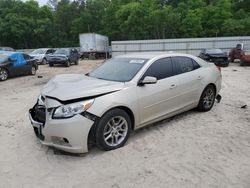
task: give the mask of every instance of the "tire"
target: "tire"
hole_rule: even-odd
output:
[[[241,59],[240,62],[240,66],[244,66],[245,64],[244,60]]]
[[[216,92],[214,86],[210,85],[208,85],[204,90],[202,93],[202,94],[199,101],[198,107],[197,107],[199,111],[203,112],[210,111],[214,104],[216,96]]]
[[[30,75],[36,75],[36,69],[33,65],[30,70]]]
[[[67,62],[66,60],[65,67],[70,67],[70,61],[68,60]]]
[[[49,63],[49,67],[54,67],[54,64],[53,63]]]
[[[47,60],[44,58],[42,61],[42,65],[46,65],[47,64]]]
[[[75,62],[75,65],[78,65],[79,64],[79,60],[78,58]]]
[[[97,147],[103,150],[107,151],[116,149],[121,147],[125,144],[129,137],[131,130],[131,120],[128,114],[124,111],[120,109],[113,109],[104,114],[102,118],[100,120],[97,126],[96,131],[96,143]]]
[[[0,81],[4,81],[8,79],[9,74],[7,70],[5,69],[1,69],[0,72]]]

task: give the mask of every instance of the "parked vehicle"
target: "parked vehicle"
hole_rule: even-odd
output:
[[[49,66],[52,67],[55,65],[53,64],[62,64],[68,67],[73,63],[78,66],[79,60],[78,50],[73,48],[60,48],[62,49],[57,49],[52,55],[48,55],[48,58]]]
[[[79,34],[81,58],[96,58],[94,59],[103,58],[108,58],[109,56],[109,40],[107,36],[105,36],[93,33],[87,33],[83,34]]]
[[[201,58],[208,62],[211,62],[218,66],[222,66],[225,67],[229,65],[228,57],[226,52],[224,52],[220,49],[202,49],[199,55],[200,59]]]
[[[112,150],[120,147],[124,145],[128,139],[130,132],[144,126],[164,119],[188,110],[195,108],[203,112],[208,111],[212,108],[216,97],[220,91],[222,78],[220,70],[213,64],[191,55],[174,53],[139,53],[135,54],[129,54],[110,59],[94,70],[86,75],[76,74],[58,75],[48,82],[43,88],[35,106],[29,112],[29,117],[33,126],[35,133],[42,143],[49,146],[53,146],[64,151],[75,153],[83,153],[88,151],[88,143],[93,140],[98,147],[104,150]]]
[[[29,74],[31,75],[35,75],[38,68],[37,62],[31,57],[28,55],[23,53],[17,52],[4,51],[0,51],[0,81],[4,81],[8,79],[10,77],[12,77],[20,75],[25,75]]]
[[[237,59],[241,60],[240,61],[240,65],[242,66],[246,65],[250,65],[250,44],[247,44],[241,43],[236,45],[236,48],[231,49],[230,54],[229,54],[231,62],[233,62]]]
[[[39,64],[43,64],[44,65],[48,63],[47,56],[53,54],[55,51],[55,49],[47,48],[39,48],[41,49],[37,49],[31,52],[30,55],[30,56],[34,57],[34,58]]]
[[[0,47],[0,52],[1,50],[6,51],[14,51],[16,50],[10,47]]]

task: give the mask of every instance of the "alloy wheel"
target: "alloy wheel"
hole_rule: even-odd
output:
[[[2,81],[7,80],[8,76],[8,74],[6,70],[2,69],[0,72],[0,78]]]
[[[109,120],[108,122],[105,126],[104,128],[103,135],[105,143],[109,146],[110,146],[114,147],[119,145],[119,144],[123,142],[126,137],[128,133],[128,123],[124,117],[120,116],[116,116]]]
[[[213,103],[215,96],[214,92],[212,88],[208,88],[205,93],[204,97],[203,98],[203,104],[206,109],[212,108],[210,107],[214,104]]]

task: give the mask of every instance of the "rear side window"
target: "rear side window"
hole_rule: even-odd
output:
[[[171,59],[172,58],[164,58],[156,61],[152,64],[151,65],[145,73],[143,77],[141,78],[143,79],[147,76],[149,76],[156,77],[158,81],[159,80],[172,76],[173,76],[173,65]]]
[[[175,69],[175,74],[180,74],[192,71],[196,69],[200,68],[200,65],[192,59],[187,57],[172,57],[173,62]]]

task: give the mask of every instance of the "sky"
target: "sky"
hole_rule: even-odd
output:
[[[36,0],[39,4],[40,6],[45,5],[46,5],[48,0]],[[22,0],[24,1],[26,0]]]

